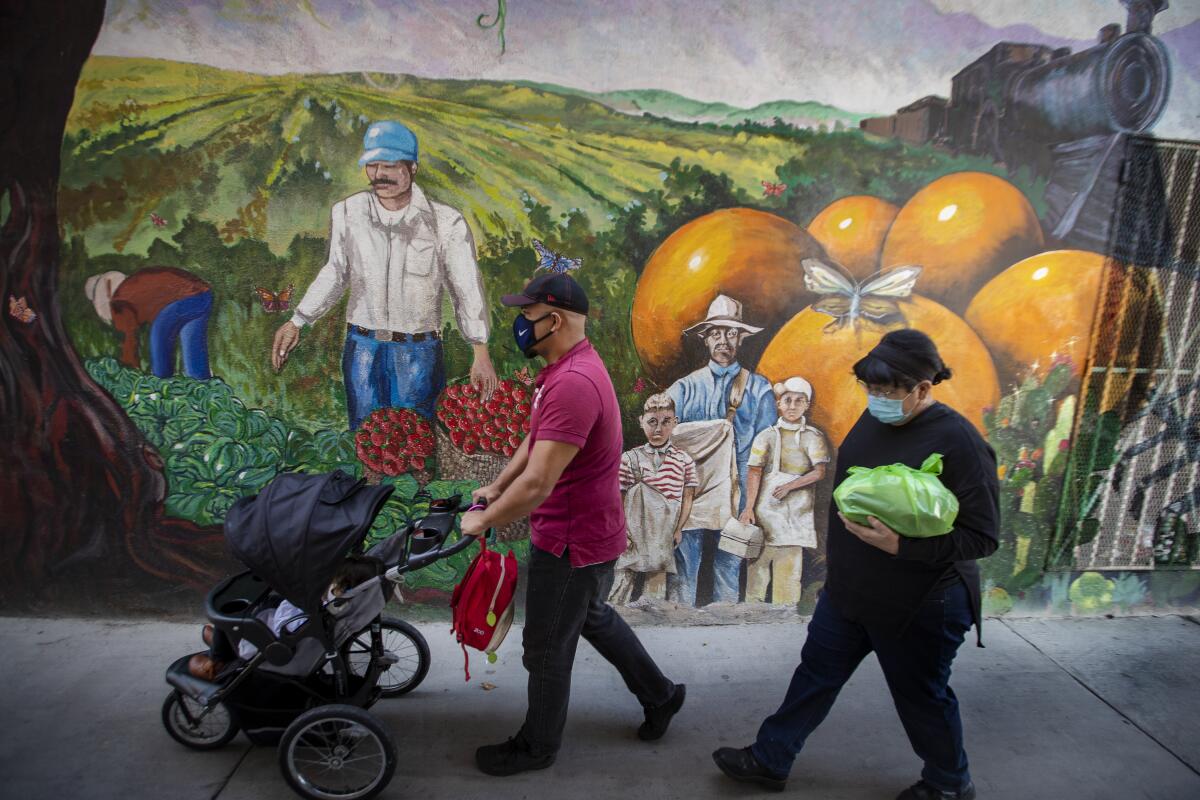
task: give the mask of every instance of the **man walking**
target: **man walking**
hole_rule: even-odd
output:
[[[674,382],[665,392],[674,400],[679,423],[720,420],[732,422],[740,501],[744,503],[751,446],[758,433],[776,423],[777,413],[772,386],[767,379],[741,366],[737,360],[738,349],[745,338],[763,330],[742,320],[742,304],[724,295],[719,295],[710,305],[706,319],[687,329],[705,342],[710,358],[707,365]],[[720,530],[686,528],[675,552],[679,603],[695,606],[697,599],[697,578],[705,540],[716,540]],[[738,602],[742,558],[717,548],[713,563],[714,575],[713,598],[714,602]],[[736,507],[734,516],[743,509]]]
[[[368,127],[360,160],[372,188],[333,205],[329,257],[294,312],[294,316],[277,330],[272,347],[272,364],[278,372],[298,343],[301,328],[322,316],[349,290],[346,340],[342,361],[350,428],[355,431],[370,413],[380,407],[408,407],[432,419],[437,398],[445,383],[441,336],[443,293],[449,291],[459,331],[475,351],[470,381],[488,396],[498,381],[487,350],[488,322],[481,276],[476,261],[472,234],[462,214],[449,206],[429,200],[413,180],[418,167],[418,144],[414,133],[397,121],[380,121]]]
[[[521,308],[513,327],[517,345],[529,357],[540,355],[548,362],[537,378],[529,434],[498,479],[474,494],[488,503],[485,510],[465,514],[460,524],[464,535],[478,535],[530,513],[532,546],[528,569],[523,662],[529,673],[527,718],[518,733],[504,743],[477,749],[476,764],[486,774],[502,776],[551,766],[560,745],[568,707],[571,673],[578,640],[581,635],[619,671],[627,686],[644,708],[644,721],[636,732],[643,741],[661,738],[685,700],[685,686],[668,681],[627,624],[606,601],[614,581],[614,563],[626,547],[626,529],[619,480],[622,439],[620,411],[608,371],[584,334],[588,302],[582,289],[569,275],[547,274],[530,281],[521,294],[504,296],[503,304]]]

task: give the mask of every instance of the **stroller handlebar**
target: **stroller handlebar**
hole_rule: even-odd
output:
[[[458,515],[467,511],[477,511],[487,506],[485,502],[475,503],[463,510],[461,495],[434,502],[431,506],[431,513],[411,526],[407,533],[408,540],[404,549],[405,558],[400,563],[390,566],[383,576],[391,582],[399,583],[405,573],[420,569],[440,560],[457,554],[475,542],[477,537],[461,535],[453,544],[446,546],[445,541],[452,531]]]

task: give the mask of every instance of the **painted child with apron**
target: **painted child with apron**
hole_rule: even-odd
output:
[[[627,550],[616,561],[614,584],[609,597],[610,604],[627,605],[635,591],[638,573],[646,575],[642,597],[666,600],[666,575],[675,573],[674,549],[681,539],[684,521],[688,518],[699,481],[694,459],[670,441],[677,422],[674,400],[666,394],[655,394],[646,399],[640,422],[648,443],[622,454],[619,475],[628,532]]]
[[[760,557],[748,563],[746,597],[747,602],[765,602],[769,584],[772,603],[794,605],[800,600],[804,548],[817,547],[814,513],[815,484],[824,478],[830,457],[830,448],[823,433],[806,422],[806,413],[812,401],[812,386],[801,377],[792,377],[773,386],[779,416],[778,423],[756,435],[751,448],[745,509],[740,518],[743,523],[759,525],[764,530],[764,547]]]

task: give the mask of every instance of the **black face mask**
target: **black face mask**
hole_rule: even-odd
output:
[[[520,351],[528,358],[532,359],[538,355],[533,349],[538,344],[557,332],[553,330],[541,337],[536,337],[534,332],[535,324],[553,315],[552,311],[537,319],[529,320],[522,314],[518,313],[513,323],[513,333],[516,344]]]

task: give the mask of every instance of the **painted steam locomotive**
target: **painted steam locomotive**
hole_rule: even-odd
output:
[[[1170,91],[1170,65],[1164,44],[1150,32],[1154,17],[1168,6],[1167,0],[1120,0],[1129,9],[1124,34],[1117,23],[1102,28],[1096,45],[1079,52],[1036,44],[1002,42],[953,76],[951,98],[928,96],[897,110],[893,115],[863,120],[859,126],[868,133],[993,157],[1014,172],[1024,165],[1047,177],[1047,228],[1053,238],[1066,245],[1097,249],[1106,245],[1127,137],[1150,130],[1162,114]]]

